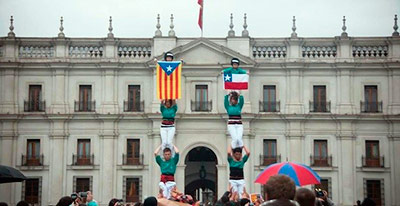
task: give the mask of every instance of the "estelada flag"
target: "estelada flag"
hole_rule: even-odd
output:
[[[224,89],[227,90],[247,90],[248,88],[248,82],[249,76],[246,74],[235,74],[224,72]]]
[[[157,71],[157,95],[158,99],[162,100],[167,99],[180,99],[181,97],[181,78],[182,62],[180,61],[159,61],[158,60],[156,69]]]

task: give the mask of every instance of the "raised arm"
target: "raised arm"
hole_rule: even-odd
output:
[[[240,95],[238,104],[240,108],[242,108],[244,103],[244,99],[243,95]]]
[[[224,100],[224,106],[226,110],[228,109],[229,105],[229,95],[225,95]]]
[[[243,149],[248,157],[250,156],[250,152],[248,148],[245,146],[243,146]]]
[[[174,145],[173,145],[175,153],[179,153],[179,152],[178,148]]]
[[[228,156],[232,156],[232,149],[230,144],[229,144],[227,152]]]
[[[158,154],[161,148],[161,144],[160,146],[158,146],[154,152],[154,156],[158,156]]]

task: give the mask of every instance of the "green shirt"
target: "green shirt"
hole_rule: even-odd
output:
[[[159,154],[156,157],[156,161],[157,163],[160,167],[161,173],[164,174],[174,175],[176,170],[176,166],[179,160],[179,155],[177,152],[174,157],[167,161],[163,160],[162,159]]]
[[[162,114],[163,119],[174,119],[178,108],[177,109],[177,105],[175,104],[169,108],[165,107],[162,103],[160,106],[160,110]]]
[[[233,156],[228,155],[228,159],[229,167],[234,168],[241,168],[241,169],[243,168],[245,163],[248,159],[248,156],[246,155],[244,155],[242,159],[239,161],[234,160],[232,157]]]
[[[244,97],[241,95],[240,95],[238,103],[235,105],[230,105],[229,99],[229,95],[227,95],[225,96],[224,105],[226,110],[229,116],[230,115],[241,115],[241,110],[243,106],[244,102]]]
[[[239,67],[236,69],[232,68],[234,67],[230,67],[223,70],[224,73],[239,74],[247,74],[247,71]]]

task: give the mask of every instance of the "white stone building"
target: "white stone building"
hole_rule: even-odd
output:
[[[227,116],[223,104],[224,91],[220,71],[229,66],[231,57],[239,57],[242,67],[250,72],[250,89],[243,92],[245,103],[243,111],[244,141],[251,151],[251,156],[245,167],[245,177],[248,191],[263,193],[262,185],[252,183],[260,171],[272,162],[294,161],[310,165],[322,177],[322,185],[337,205],[352,205],[370,194],[383,205],[400,205],[400,195],[400,154],[400,41],[396,21],[393,35],[378,37],[350,37],[344,30],[340,36],[325,38],[299,38],[294,29],[290,38],[251,38],[246,30],[236,36],[231,28],[227,37],[215,38],[178,38],[172,30],[164,37],[158,29],[153,38],[115,38],[111,29],[106,38],[68,38],[60,31],[58,37],[42,38],[19,37],[10,29],[10,34],[0,39],[0,164],[16,167],[30,178],[24,183],[0,184],[0,200],[12,205],[23,199],[42,205],[55,205],[60,197],[77,191],[92,190],[97,201],[105,206],[112,197],[122,198],[128,201],[142,201],[145,197],[157,194],[160,171],[154,160],[153,151],[160,143],[159,129],[160,125],[159,101],[156,97],[154,57],[161,59],[164,51],[172,51],[177,59],[185,62],[182,74],[182,99],[177,101],[179,109],[176,122],[177,132],[174,140],[181,156],[175,177],[179,188],[198,197],[211,200],[226,191],[229,172],[226,153],[230,138],[226,128]]]

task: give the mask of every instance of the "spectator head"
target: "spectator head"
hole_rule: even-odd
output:
[[[93,195],[91,191],[87,191],[87,202],[89,202],[93,200]]]
[[[65,196],[61,198],[56,205],[57,206],[68,206],[72,204],[73,203],[73,199],[69,196]],[[19,204],[18,202],[17,206],[25,206],[25,205],[19,205]],[[26,206],[30,206],[29,205],[27,202],[26,204]]]
[[[229,199],[230,191],[226,191],[220,199],[221,203],[224,204],[228,203],[229,201]]]
[[[314,193],[310,190],[306,188],[298,188],[295,195],[295,199],[300,205],[301,206],[314,206],[316,198]]]
[[[8,204],[4,202],[0,202],[0,206],[8,206]]]
[[[240,206],[245,206],[248,202],[249,204],[250,200],[246,198],[244,198],[240,200]]]
[[[234,158],[237,160],[240,160],[242,157],[242,148],[238,147],[236,148],[235,148],[232,150]]]
[[[108,206],[115,206],[120,205],[118,204],[123,202],[123,200],[122,199],[118,199],[114,198],[110,200]]]
[[[164,148],[163,152],[163,156],[166,161],[170,160],[171,158],[171,149],[167,147],[165,148]]]
[[[157,206],[158,202],[156,198],[152,196],[148,197],[144,200],[143,206]]]
[[[270,177],[266,184],[266,188],[267,198],[269,200],[278,199],[282,199],[293,200],[296,192],[296,189],[294,181],[289,177],[285,175],[275,175]]]
[[[366,198],[365,198],[361,204],[361,206],[375,206],[376,204],[373,200],[368,197]]]

